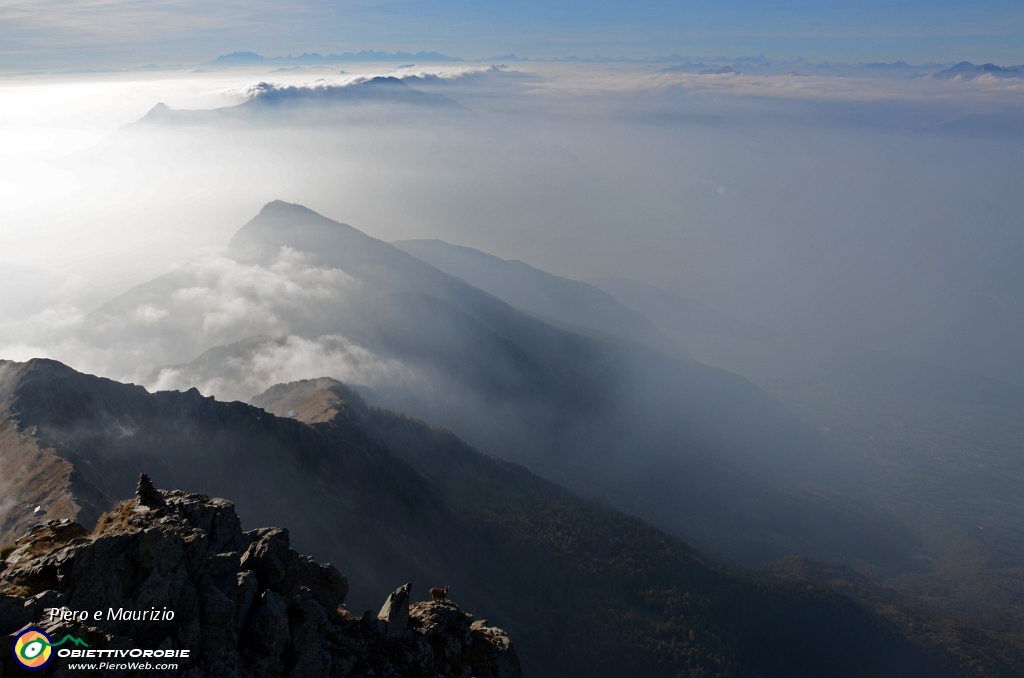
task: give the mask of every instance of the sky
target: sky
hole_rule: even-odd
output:
[[[338,53],[365,49],[414,52],[433,50],[471,60],[509,54],[547,58],[573,55],[641,58],[676,53],[688,56],[736,56],[765,54],[776,59],[822,61],[996,62],[1006,65],[1024,62],[1024,5],[1014,0],[868,0],[808,1],[725,0],[717,2],[646,0],[629,2],[539,1],[508,3],[457,0],[327,1],[230,0],[212,3],[201,0],[6,0],[0,4],[0,59],[4,70],[37,69],[114,68],[152,64],[196,64],[233,51],[251,51],[274,56],[307,52]]]

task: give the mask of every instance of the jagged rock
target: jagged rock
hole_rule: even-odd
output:
[[[407,583],[389,595],[377,618],[385,623],[385,635],[389,638],[400,638],[408,628],[409,616],[409,606],[411,587],[411,583]]]
[[[499,678],[521,678],[522,672],[518,657],[511,640],[501,628],[486,626],[486,620],[475,621],[471,626],[471,633],[475,636],[482,637],[485,647],[489,646],[490,650],[489,654],[493,657],[493,669],[491,674]]]
[[[41,617],[50,609],[64,607],[66,603],[64,596],[55,591],[49,590],[41,593],[26,600],[24,604],[24,611],[26,619],[33,619]]]
[[[393,592],[381,611],[382,624],[369,615],[362,621],[343,608],[349,582],[336,568],[293,551],[286,529],[268,528],[244,532],[231,502],[202,495],[158,490],[143,475],[137,496],[102,517],[93,533],[66,519],[37,526],[13,545],[0,570],[0,637],[0,678],[11,669],[11,634],[28,624],[37,624],[58,638],[70,633],[95,650],[190,650],[189,658],[178,658],[179,675],[189,678],[321,677],[400,676],[411,678],[519,678],[518,659],[504,631],[477,624],[453,602],[409,604],[410,584]],[[48,608],[90,611],[89,619],[50,619]],[[67,660],[56,660],[43,673],[63,676]],[[157,612],[156,618],[142,618],[140,611]],[[107,610],[132,612],[110,618]],[[171,619],[160,616],[165,610],[175,613]],[[90,616],[99,609],[102,620]]]
[[[310,556],[300,556],[298,578],[300,588],[305,587],[313,598],[328,612],[335,612],[342,606],[348,593],[348,580],[338,569],[329,563],[318,564]]]
[[[328,640],[333,630],[331,623],[323,607],[311,599],[305,598],[289,608],[292,641],[290,655],[294,664],[289,674],[289,678],[316,678],[333,674],[331,668],[333,663]]]
[[[241,567],[254,571],[261,588],[269,589],[284,595],[292,595],[298,592],[299,555],[290,548],[289,530],[280,528],[265,528],[245,534],[254,538],[241,559]]]
[[[249,570],[245,570],[235,573],[235,586],[226,594],[233,601],[235,608],[235,617],[234,621],[236,633],[240,634],[252,608],[259,595],[258,581],[254,573]]]
[[[510,639],[501,629],[485,626],[485,622],[475,623],[472,615],[464,612],[451,600],[414,603],[409,607],[410,627],[431,646],[435,667],[444,667],[447,671],[438,671],[445,675],[484,676],[506,678],[521,678],[521,670],[518,658]]]

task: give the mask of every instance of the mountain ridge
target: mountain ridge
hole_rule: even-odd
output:
[[[325,124],[336,120],[337,115],[348,111],[362,115],[361,106],[385,103],[408,108],[423,107],[441,107],[457,111],[464,111],[461,105],[451,98],[440,93],[423,91],[409,86],[401,79],[391,76],[377,76],[344,83],[295,86],[261,82],[247,88],[248,100],[233,105],[209,109],[174,109],[163,103],[157,103],[144,115],[126,127],[159,125],[180,126],[250,122],[254,124],[274,121],[278,115],[296,115],[309,124]],[[388,114],[401,115],[403,108],[391,109]]]
[[[519,463],[590,498],[608,502],[724,556],[753,565],[797,552],[884,570],[914,555],[913,538],[893,527],[882,511],[836,498],[842,487],[827,486],[825,494],[798,488],[856,474],[840,457],[823,454],[819,436],[748,380],[724,370],[671,358],[624,338],[584,335],[551,325],[388,244],[302,207],[276,200],[241,228],[218,259],[190,264],[121,295],[87,317],[87,332],[105,346],[120,341],[126,355],[163,356],[158,389],[200,387],[226,398],[246,400],[275,383],[328,375],[356,384],[370,403],[446,426],[478,449]],[[278,364],[299,364],[299,373],[266,368]]]
[[[517,260],[504,260],[481,251],[434,239],[395,241],[392,245],[518,308],[553,324],[559,324],[573,331],[595,331],[635,341],[674,357],[687,358],[686,349],[658,330],[646,317],[622,305],[609,294],[585,283],[550,274]]]
[[[432,51],[428,52],[422,51],[414,54],[400,51],[392,53],[370,50],[363,50],[356,53],[348,52],[338,55],[334,54],[322,55],[315,53],[304,53],[298,56],[267,57],[251,52],[235,52],[219,56],[203,65],[210,67],[228,67],[238,65],[270,64],[285,63],[319,64],[340,63],[355,61],[407,61],[413,59],[431,61],[458,62],[465,61],[461,58],[449,56]]]
[[[483,456],[447,432],[394,413],[367,408],[358,395],[337,382],[285,385],[266,396],[273,401],[330,386],[334,415],[309,425],[240,403],[221,403],[193,392],[147,393],[143,388],[80,374],[54,361],[39,360],[22,365],[17,384],[7,380],[3,409],[18,421],[19,430],[59,453],[94,481],[106,483],[113,496],[129,494],[140,465],[189,489],[233,489],[244,514],[295,519],[291,542],[355,576],[352,586],[379,600],[390,588],[382,581],[445,581],[472,608],[495,620],[515,638],[525,669],[533,675],[674,676],[680,671],[716,671],[726,676],[903,676],[960,675],[939,647],[914,644],[883,619],[824,588],[759,580],[714,562],[677,539],[611,509],[583,500],[514,464]],[[18,451],[0,447],[0,464]]]

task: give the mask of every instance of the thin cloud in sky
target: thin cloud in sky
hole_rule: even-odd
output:
[[[1024,5],[1004,0],[920,2],[756,2],[748,0],[708,3],[649,0],[638,2],[566,2],[482,3],[457,0],[434,2],[332,2],[316,0],[289,3],[233,0],[213,3],[190,0],[17,0],[0,4],[0,53],[10,65],[136,65],[152,61],[198,63],[226,52],[249,50],[273,54],[356,51],[374,49],[413,51],[436,50],[471,59],[515,51],[533,56],[602,55],[650,56],[656,54],[772,53],[778,57],[858,60],[887,59],[1011,61],[1024,50]]]

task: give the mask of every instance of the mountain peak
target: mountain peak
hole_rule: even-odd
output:
[[[289,203],[278,198],[267,203],[261,210],[259,214],[261,216],[271,214],[276,214],[284,212],[305,213],[321,216],[302,205],[295,203]]]
[[[339,417],[351,418],[353,405],[358,411],[366,412],[366,404],[359,395],[343,383],[334,379],[325,377],[276,385],[251,400],[249,404],[265,410],[276,416],[293,418],[307,424],[335,422]]]
[[[351,226],[331,219],[301,205],[276,200],[266,204],[259,214],[243,226],[229,242],[227,255],[241,262],[266,264],[276,261],[285,247],[299,251],[311,264],[340,269],[367,284],[372,278],[377,292],[436,289],[452,283],[451,278],[420,260]],[[382,276],[381,271],[387,271],[390,275]]]
[[[265,56],[249,51],[243,51],[241,52],[235,52],[217,57],[211,64],[238,63],[258,63],[266,60]]]
[[[275,257],[283,246],[314,253],[318,252],[341,231],[357,232],[353,228],[330,219],[302,205],[275,200],[266,204],[257,215],[240,229],[231,240],[228,247],[229,251],[245,260],[262,260]]]

